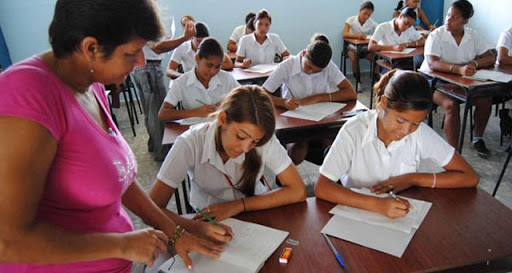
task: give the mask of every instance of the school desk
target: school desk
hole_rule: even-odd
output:
[[[465,103],[464,112],[459,137],[458,152],[462,154],[462,151],[468,115],[472,108],[472,98],[486,96],[504,96],[512,94],[512,82],[507,83],[503,83],[491,81],[480,81],[467,78],[455,74],[433,71],[422,71],[422,73],[433,78],[432,85],[433,90],[436,90]],[[482,68],[485,70],[497,71],[512,75],[512,66],[506,66],[496,65],[489,68]],[[444,84],[439,80],[452,84],[452,86]],[[432,124],[431,117],[429,118],[429,123]],[[456,88],[452,88],[454,84]],[[469,124],[473,124],[471,120]],[[470,114],[470,119],[473,117]]]
[[[345,123],[348,118],[346,114],[357,112],[363,111],[368,108],[365,105],[358,101],[346,101],[346,106],[333,114],[317,122],[313,121],[287,117],[279,115],[287,110],[280,108],[276,108],[276,134],[278,138],[280,138],[281,143],[284,144],[297,141],[298,140],[293,138],[293,132],[298,130],[316,128],[324,128],[334,126],[340,126]],[[162,142],[164,144],[173,144],[177,137],[184,132],[190,127],[173,122],[167,122],[166,125]],[[286,136],[286,139],[281,139],[280,136]]]
[[[369,41],[368,39],[360,40],[362,39],[344,38],[343,50],[342,51],[341,57],[342,71],[344,75],[347,75],[346,64],[346,60],[348,57],[348,49],[349,45],[351,45],[355,47],[356,51],[356,62],[355,60],[356,69],[357,73],[353,72],[356,76],[356,84],[355,89],[357,93],[359,85],[360,79],[360,77],[359,56],[364,49],[368,47]],[[372,71],[372,69],[369,70]]]
[[[331,216],[328,212],[335,204],[313,197],[304,202],[266,210],[244,213],[235,218],[291,232],[288,238],[298,241],[299,245],[292,245],[284,241],[267,261],[259,272],[264,273],[278,272],[282,273],[291,272],[295,273],[326,272],[332,273],[341,272],[381,273],[422,272],[433,272],[433,271],[474,273],[491,272],[501,270],[512,270],[512,211],[480,188],[460,189],[411,188],[398,194],[407,197],[429,201],[433,205],[401,258],[396,257],[346,241],[333,237],[329,237],[344,261],[345,267],[340,267],[320,232]],[[288,264],[279,264],[279,256],[285,247],[292,247],[292,255]]]
[[[273,71],[268,72],[264,73],[260,73],[248,72],[241,68],[236,67],[231,71],[228,72],[241,84],[247,83],[258,82],[262,82],[266,80],[270,75]]]

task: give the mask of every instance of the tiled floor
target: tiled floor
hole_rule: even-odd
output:
[[[499,125],[499,118],[495,116],[493,112],[486,130],[485,135],[486,144],[492,152],[492,156],[488,159],[481,159],[471,147],[470,141],[467,141],[469,137],[469,133],[466,134],[463,153],[462,154],[480,176],[480,180],[479,187],[491,193],[494,188],[496,181],[504,163],[507,154],[505,150],[510,142],[511,138],[506,138],[503,146],[499,146],[499,138],[500,134]],[[137,137],[133,136],[126,111],[126,109],[122,107],[118,118],[121,130],[123,134],[136,156],[138,163],[138,173],[137,178],[139,182],[146,191],[149,191],[153,183],[161,163],[153,161],[147,150],[147,143],[148,137],[143,124],[136,125],[136,129]],[[510,166],[508,171],[505,175],[496,197],[499,200],[512,209],[512,166]],[[308,192],[312,193],[312,188],[318,176],[318,166],[308,162],[304,162],[298,166],[299,172],[309,189]],[[366,75],[360,88],[361,93],[358,93],[358,99],[365,104],[369,105],[370,90],[369,85],[370,80]],[[438,111],[434,117],[434,128],[439,134],[444,135],[440,125],[442,118],[442,112]],[[136,229],[146,227],[138,218],[131,215]],[[131,272],[140,272],[141,265],[136,265]],[[142,115],[139,111],[139,119],[142,120]],[[507,107],[512,107],[512,103],[508,103]],[[174,204],[168,205],[173,208]]]

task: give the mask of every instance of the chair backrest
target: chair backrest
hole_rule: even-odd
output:
[[[189,202],[190,184],[190,180],[188,176],[188,174],[176,190],[174,194],[175,198],[177,211],[179,215],[192,213],[195,211],[192,207]]]

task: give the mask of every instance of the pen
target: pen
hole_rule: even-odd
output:
[[[335,248],[330,240],[325,233],[322,233],[322,234],[328,245],[331,250],[335,256],[339,264],[343,267],[344,267],[344,262]]]
[[[436,19],[436,21],[431,25],[435,26],[436,26],[436,25],[439,20],[440,19]]]
[[[196,212],[197,211],[210,222],[215,225],[219,226],[219,225],[216,221],[211,218],[205,213],[202,210],[198,208],[196,208]]]
[[[295,97],[292,91],[290,90],[292,89],[288,89],[288,90],[290,93],[291,97],[295,99]]]
[[[198,99],[196,99],[194,100],[204,105],[208,105],[206,103]]]

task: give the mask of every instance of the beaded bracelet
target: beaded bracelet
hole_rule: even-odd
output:
[[[182,236],[185,231],[185,230],[182,226],[178,225],[177,225],[175,230],[171,236],[169,242],[170,245],[173,246],[174,246],[177,240]]]

